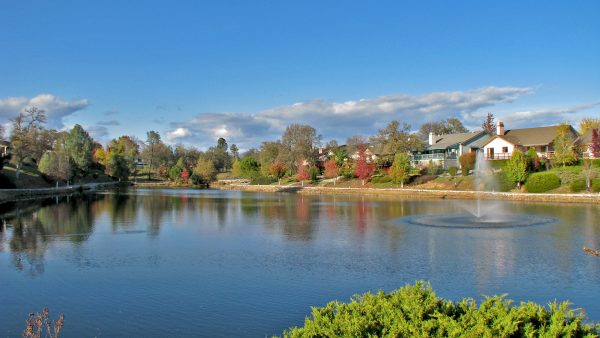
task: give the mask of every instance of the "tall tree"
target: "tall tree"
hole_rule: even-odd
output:
[[[384,128],[378,131],[377,135],[371,138],[371,141],[375,149],[376,153],[383,155],[383,159],[389,162],[393,162],[393,157],[398,153],[406,153],[414,149],[420,148],[423,145],[418,136],[410,133],[411,128],[409,124],[404,123],[400,127],[400,122],[396,120],[393,120]]]
[[[72,175],[72,170],[71,163],[72,159],[68,145],[68,135],[64,135],[57,138],[52,151],[47,151],[42,156],[38,164],[38,170],[47,176],[55,180],[58,188],[58,181],[66,181],[70,179]]]
[[[224,150],[226,152],[228,148],[228,145],[225,138],[221,137],[217,140],[217,148]]]
[[[108,145],[105,157],[106,174],[119,178],[119,180],[127,180],[129,176],[137,171],[137,161],[139,154],[139,146],[135,139],[129,136],[122,136],[117,139],[113,139]]]
[[[38,153],[41,157],[40,147],[45,142],[40,142],[44,134],[44,128],[43,126],[46,121],[45,111],[34,107],[29,107],[19,114],[16,118],[12,120],[11,145],[11,161],[16,167],[16,171],[15,175],[18,180],[21,168],[25,160],[29,158],[34,158]]]
[[[554,149],[554,160],[564,166],[568,164],[572,163],[577,160],[577,155],[573,147],[573,142],[574,140],[570,132],[571,127],[567,124],[560,124],[557,129],[557,133],[553,141]]]
[[[148,161],[148,179],[151,179],[151,174],[154,169],[156,165],[155,157],[156,151],[160,143],[162,143],[161,138],[159,133],[151,130],[147,132],[146,147],[142,150],[141,156],[144,161]]]
[[[429,137],[429,133],[433,133],[435,135],[452,134],[468,132],[460,120],[456,118],[450,118],[437,122],[429,122],[422,124],[419,130],[418,135],[421,140],[426,141]]]
[[[594,118],[588,117],[582,119],[579,124],[579,133],[582,134],[586,133],[589,130],[593,128],[595,129],[600,128],[600,118]]]
[[[268,175],[270,170],[270,166],[276,161],[283,162],[283,159],[280,158],[281,149],[282,147],[280,142],[263,142],[260,147],[258,156],[261,167],[261,172],[262,170],[263,175]]]
[[[366,147],[368,143],[368,141],[367,137],[360,135],[353,135],[349,137],[348,137],[346,141],[346,146],[348,154],[352,157],[354,157],[360,147]]]
[[[234,161],[238,159],[239,159],[239,149],[237,145],[235,144],[231,144],[231,146],[229,148],[230,151]]]
[[[495,135],[496,131],[496,127],[494,121],[494,117],[493,113],[489,112],[488,111],[486,118],[482,124],[482,129],[492,135]]]
[[[527,169],[528,163],[527,157],[523,152],[518,149],[515,149],[512,154],[510,159],[507,162],[503,170],[505,171],[507,177],[515,183],[520,190],[522,184],[526,180],[528,173]]]
[[[281,158],[291,170],[297,170],[298,162],[305,160],[310,164],[314,164],[315,162],[316,149],[319,147],[321,136],[317,134],[316,130],[312,126],[297,124],[292,124],[287,127],[282,136],[281,141]]]
[[[88,172],[93,160],[92,155],[93,144],[94,144],[93,140],[88,133],[77,123],[71,130],[66,137],[65,143],[65,147],[77,170],[84,174]]]
[[[198,161],[192,173],[198,178],[199,183],[205,184],[207,185],[211,182],[215,181],[217,177],[217,171],[215,167],[213,162],[209,159],[203,159]]]
[[[411,168],[410,163],[410,156],[406,153],[398,153],[395,157],[392,165],[390,169],[390,175],[393,182],[397,184],[399,183],[403,189],[403,184],[408,180],[410,173]]]

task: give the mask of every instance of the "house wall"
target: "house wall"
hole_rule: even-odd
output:
[[[484,156],[488,156],[490,147],[491,148],[493,148],[495,158],[496,157],[498,157],[498,154],[510,154],[514,151],[515,146],[509,142],[501,138],[497,138],[493,140],[489,143],[490,144],[485,145],[483,150],[484,152]],[[507,146],[508,150],[509,151],[503,153],[502,148]],[[508,156],[510,155],[505,155]]]

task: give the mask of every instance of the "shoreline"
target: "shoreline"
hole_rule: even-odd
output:
[[[331,195],[340,194],[349,195],[382,196],[441,199],[473,199],[517,201],[546,202],[581,203],[600,204],[600,194],[544,194],[501,192],[442,190],[419,189],[409,188],[365,188],[325,187],[270,185],[216,185],[212,188],[222,190],[232,190],[256,192],[277,192],[296,193],[310,195],[321,195],[326,194]]]
[[[123,182],[103,182],[101,183],[90,183],[59,187],[60,188],[41,188],[19,189],[0,189],[0,203],[16,202],[20,201],[41,199],[46,198],[64,196],[73,194],[93,191],[110,188],[114,188],[120,186]]]

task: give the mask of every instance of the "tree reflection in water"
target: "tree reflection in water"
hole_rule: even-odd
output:
[[[87,240],[93,230],[93,215],[91,207],[94,201],[98,199],[100,195],[85,195],[77,198],[50,199],[34,203],[19,204],[15,205],[11,213],[6,215],[0,233],[0,243],[8,242],[9,249],[12,254],[12,264],[17,270],[26,272],[29,276],[37,276],[44,272],[45,255],[50,245],[55,241],[68,241],[75,244],[79,244]]]

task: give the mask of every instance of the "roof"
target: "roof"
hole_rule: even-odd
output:
[[[577,142],[580,142],[584,144],[591,144],[592,142],[592,136],[593,128],[590,128],[582,135],[577,139]],[[598,128],[598,132],[600,132],[600,128]]]
[[[525,146],[548,145],[552,143],[557,134],[559,126],[549,126],[545,127],[526,128],[518,129],[511,129],[506,131],[504,135],[498,135],[489,140],[486,144],[492,141],[492,139],[501,138],[515,145]],[[577,135],[573,128],[569,126],[574,135]]]
[[[434,144],[427,147],[428,150],[433,150],[446,149],[453,146],[460,144],[466,144],[470,141],[486,133],[485,131],[479,131],[475,132],[471,132],[452,134],[436,135],[435,137]]]

